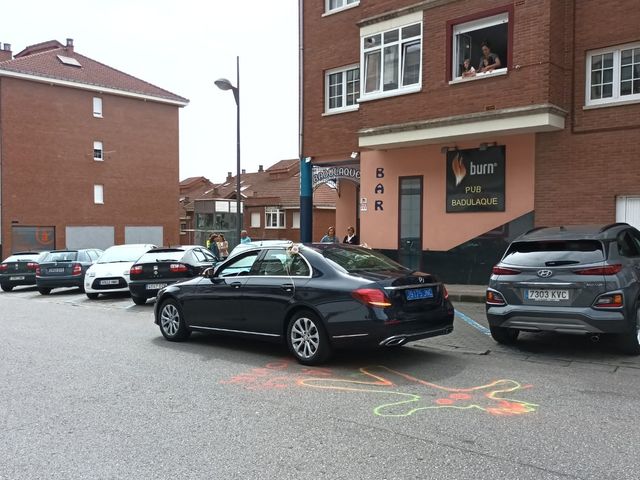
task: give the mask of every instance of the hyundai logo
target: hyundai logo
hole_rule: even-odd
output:
[[[538,276],[542,278],[548,278],[552,276],[553,274],[552,270],[544,269],[543,270],[539,270],[537,273]]]

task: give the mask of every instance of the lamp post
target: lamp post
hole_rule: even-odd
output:
[[[241,232],[242,228],[241,221],[241,168],[240,143],[240,109],[239,56],[237,56],[237,77],[236,86],[234,86],[228,79],[224,78],[219,79],[214,82],[216,86],[222,90],[231,90],[234,96],[237,108],[237,129],[236,133],[237,137],[237,157],[236,161],[237,165],[236,174],[236,208],[237,212],[236,227],[237,242],[240,243],[241,239]]]

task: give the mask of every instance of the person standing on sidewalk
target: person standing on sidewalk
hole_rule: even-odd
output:
[[[358,235],[356,235],[354,226],[349,226],[347,229],[347,235],[343,238],[343,243],[348,244],[355,245],[359,245],[360,243]]]

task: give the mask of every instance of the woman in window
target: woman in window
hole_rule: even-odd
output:
[[[338,243],[338,240],[335,234],[335,228],[332,226],[328,228],[327,233],[327,234],[322,237],[321,242],[322,243]]]
[[[501,68],[501,62],[499,57],[494,53],[492,53],[489,45],[487,42],[483,42],[481,47],[482,49],[482,56],[479,63],[478,72],[483,73],[491,72],[496,69]]]

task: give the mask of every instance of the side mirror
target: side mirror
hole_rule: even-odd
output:
[[[213,278],[214,276],[214,269],[213,267],[209,267],[205,269],[204,269],[201,275],[206,278]]]

